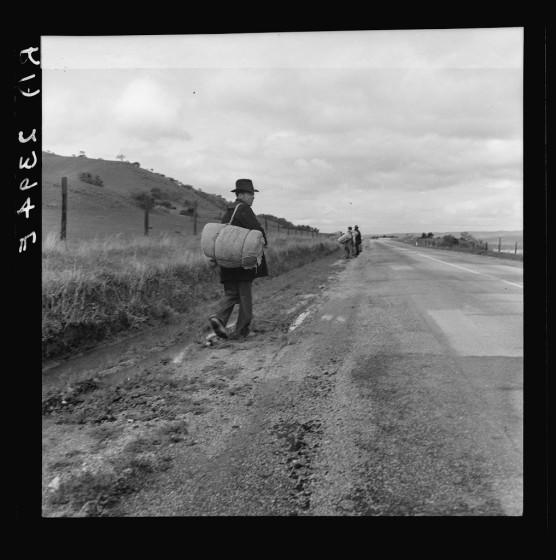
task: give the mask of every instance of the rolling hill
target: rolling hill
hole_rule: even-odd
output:
[[[157,204],[149,215],[150,235],[169,234],[190,235],[194,232],[193,205],[197,204],[197,234],[206,222],[219,221],[230,201],[221,196],[208,193],[160,173],[142,168],[139,162],[124,162],[89,158],[82,156],[63,156],[48,152],[42,152],[42,229],[43,237],[50,233],[58,236],[60,231],[62,198],[61,191],[61,178],[68,177],[67,240],[101,238],[114,235],[129,237],[144,234],[144,212],[136,203],[133,196],[140,193],[155,194]],[[295,226],[285,219],[269,215],[259,215],[260,220],[269,232]]]
[[[197,203],[198,213],[198,230],[208,221],[218,221],[228,202],[222,197],[206,193],[159,173],[141,168],[139,164],[82,157],[70,157],[44,152],[42,156],[43,200],[43,235],[49,232],[59,233],[61,216],[61,177],[68,177],[68,218],[67,231],[68,239],[85,239],[116,234],[135,235],[143,233],[144,212],[137,205],[133,199],[134,194],[142,192],[156,193],[159,204],[151,211],[150,222],[153,233],[174,233],[187,234],[193,232],[193,217],[179,213]],[[87,183],[82,174],[88,174],[93,178],[99,177],[103,185]]]

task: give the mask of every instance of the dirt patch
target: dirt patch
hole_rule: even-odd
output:
[[[79,517],[98,516],[109,516],[117,514],[115,508],[122,497],[135,491],[143,485],[148,475],[168,469],[172,458],[168,455],[151,453],[141,453],[133,449],[127,449],[124,453],[103,463],[101,468],[94,470],[86,468],[77,468],[69,472],[54,477],[47,488],[46,498],[43,511],[48,516],[75,516]]]
[[[279,439],[286,454],[285,463],[288,470],[288,477],[294,481],[294,492],[290,497],[295,508],[301,512],[307,511],[310,507],[311,497],[311,483],[313,478],[312,469],[312,460],[319,446],[322,433],[321,421],[317,420],[310,420],[302,423],[296,420],[280,420],[272,426],[271,433]],[[290,515],[297,515],[295,509]]]
[[[59,422],[74,424],[112,422],[123,416],[129,420],[148,420],[158,418],[174,419],[178,405],[182,412],[193,411],[197,413],[203,410],[201,401],[195,399],[190,395],[200,388],[197,379],[177,378],[167,373],[154,373],[149,370],[145,370],[135,376],[115,385],[102,385],[96,380],[84,381],[59,393],[55,391],[43,400],[43,415],[57,415]]]
[[[95,390],[99,387],[98,380],[94,378],[86,380],[81,381],[67,387],[60,391],[51,392],[42,402],[42,414],[45,415],[64,412],[77,406],[84,401],[82,395]]]

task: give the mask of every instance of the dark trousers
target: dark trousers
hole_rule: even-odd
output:
[[[218,317],[226,326],[235,305],[239,304],[239,312],[235,330],[235,334],[246,336],[249,332],[249,328],[252,318],[252,280],[247,281],[224,282],[224,296],[220,302],[214,316]]]

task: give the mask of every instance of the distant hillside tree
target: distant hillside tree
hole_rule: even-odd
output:
[[[81,150],[80,152],[79,150],[79,157],[86,157],[86,155],[85,151]]]
[[[185,199],[183,202],[183,208],[179,213],[182,215],[193,216],[195,212],[196,206],[196,202],[194,201],[190,201],[189,199]]]
[[[469,246],[473,247],[481,245],[480,241],[470,234],[471,233],[466,232],[462,232],[460,235],[460,242],[461,242],[466,245]]]
[[[447,234],[442,237],[442,243],[447,246],[459,245],[459,240],[451,234]]]
[[[150,192],[152,197],[155,199],[162,199],[163,197],[163,195],[161,189],[158,187],[153,187]]]
[[[151,228],[149,225],[149,214],[155,205],[155,201],[149,192],[137,192],[132,195],[132,198],[138,207],[144,210],[144,235],[148,237],[149,231]]]
[[[116,159],[120,160],[122,163],[125,159],[127,157],[123,154],[121,153],[116,156]]]
[[[154,207],[155,201],[152,195],[148,192],[140,192],[132,194],[132,198],[138,207],[144,210],[150,210]]]

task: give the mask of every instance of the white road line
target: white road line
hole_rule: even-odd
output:
[[[410,250],[405,250],[404,250],[438,262],[469,272],[475,274],[481,275],[492,279],[497,280],[516,287],[523,288],[523,285],[505,280],[501,279],[501,278],[480,272],[458,265],[453,264],[427,255]]]

